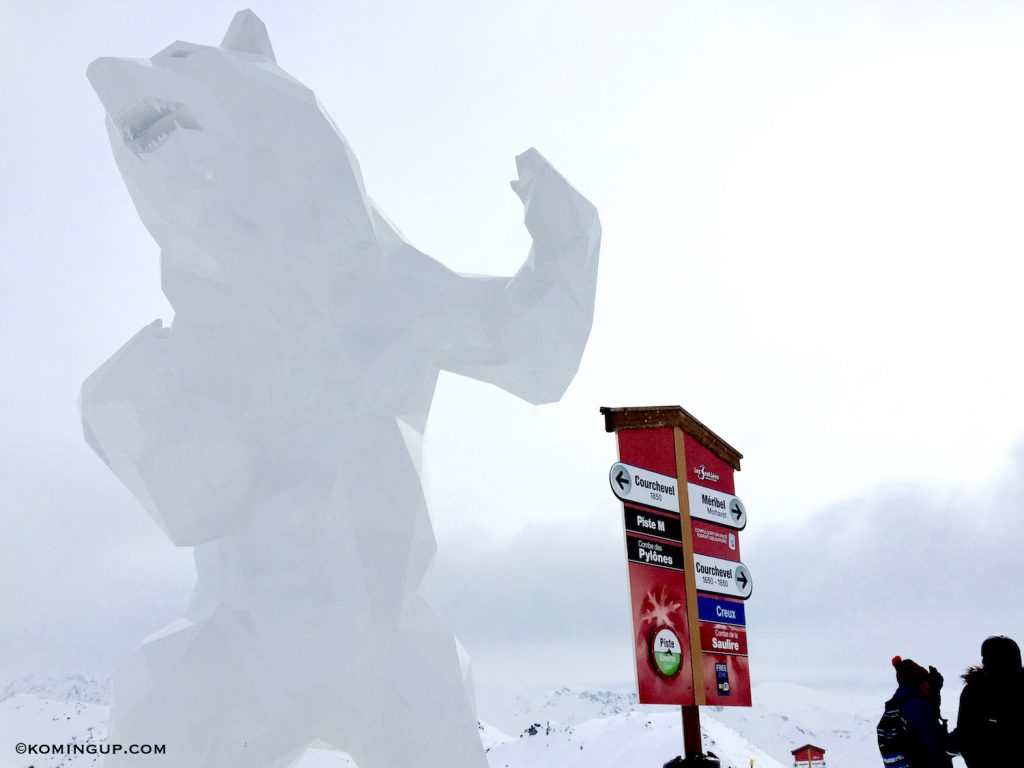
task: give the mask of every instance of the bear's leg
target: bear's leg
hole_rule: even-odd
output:
[[[396,768],[401,765],[422,768],[487,768],[480,740],[466,658],[455,639],[420,598],[414,597],[407,604],[397,636],[383,639],[373,673],[377,680],[338,692],[346,698],[345,706],[355,706],[358,714],[321,724],[321,737],[350,754],[360,768]]]
[[[107,744],[134,745],[166,745],[166,753],[152,756],[122,754],[107,756],[104,768],[286,768],[314,738],[308,724],[284,727],[288,705],[278,691],[267,690],[263,682],[267,676],[244,620],[221,607],[200,625],[181,619],[145,644],[117,674]]]

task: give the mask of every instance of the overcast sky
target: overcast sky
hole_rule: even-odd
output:
[[[632,677],[621,516],[605,477],[616,450],[597,407],[679,403],[745,454],[736,486],[750,513],[742,548],[757,587],[748,607],[753,680],[786,680],[828,687],[892,687],[888,658],[897,653],[940,665],[950,678],[975,660],[981,638],[998,631],[1024,639],[1019,542],[1024,531],[1024,368],[1020,354],[1024,179],[1024,10],[1018,3],[538,2],[262,2],[251,7],[266,21],[280,66],[314,89],[360,159],[368,192],[414,245],[460,271],[511,275],[530,248],[518,200],[509,188],[516,154],[534,145],[597,207],[605,228],[595,324],[579,374],[561,404],[535,408],[484,384],[445,375],[439,385],[427,434],[427,482],[440,549],[427,592],[472,654],[483,703],[526,685],[630,685]],[[76,406],[79,383],[143,324],[172,314],[159,290],[158,250],[139,221],[115,167],[85,66],[99,55],[148,57],[176,39],[218,44],[238,4],[217,0],[137,3],[91,0],[75,4],[1,0],[0,86],[6,111],[0,126],[0,342],[4,363],[0,377],[0,681],[44,672],[107,675],[143,637],[181,615],[193,578],[190,553],[174,548],[82,441]]]

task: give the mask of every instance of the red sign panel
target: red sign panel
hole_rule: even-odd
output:
[[[730,627],[716,630],[711,628],[724,626],[702,622],[700,628],[702,645],[701,662],[707,706],[751,706],[751,692],[745,628]],[[686,434],[684,440],[686,459],[686,482],[735,495],[734,470],[729,464],[699,442],[691,434]],[[737,534],[735,551],[730,549],[727,534],[723,548],[721,534],[712,530],[718,529],[727,533],[728,529],[708,523],[699,523],[706,532],[702,535],[695,530],[696,521],[691,521],[694,535],[693,544],[695,552],[734,561],[739,561],[739,538]],[[716,633],[720,641],[730,649],[725,651],[714,648]],[[724,637],[738,630],[742,633],[742,641],[737,637]],[[738,644],[741,649],[731,649],[730,641]]]
[[[747,644],[746,629],[743,627],[701,622],[700,627],[701,647],[704,652],[747,655]]]
[[[660,428],[619,430],[616,434],[618,439],[620,461],[655,472],[673,477],[677,475],[674,442],[674,430],[670,427],[658,427]]]
[[[624,509],[627,536],[626,540],[634,637],[635,659],[639,702],[645,704],[695,704],[695,697],[685,582],[683,570],[680,518],[670,513],[641,510],[627,505]],[[671,427],[622,430],[617,433],[621,462],[662,474],[676,476],[674,433]]]
[[[739,532],[716,524],[696,519],[691,519],[691,526],[694,553],[740,562]]]
[[[695,699],[684,578],[681,572],[630,562],[629,567],[630,589],[633,617],[635,655],[639,702],[646,704],[695,704]]]
[[[692,435],[686,434],[684,440],[687,463],[685,482],[693,483],[718,490],[735,496],[733,470],[731,466],[718,456],[700,443]]]
[[[706,704],[710,706],[751,706],[751,694],[748,656],[703,652],[702,657],[702,665],[705,689]]]

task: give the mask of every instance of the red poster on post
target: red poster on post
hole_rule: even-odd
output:
[[[635,663],[639,702],[645,704],[695,704],[695,694],[681,534],[680,516],[664,510],[649,510],[627,504],[623,507],[634,636]],[[673,428],[623,430],[618,433],[620,462],[673,478],[677,474]]]
[[[695,700],[692,662],[686,608],[686,591],[682,572],[669,570],[630,562],[629,567],[630,591],[633,610],[634,645],[639,702],[646,704],[693,704]]]

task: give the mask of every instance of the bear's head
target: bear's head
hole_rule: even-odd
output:
[[[324,253],[341,270],[364,259],[376,238],[358,165],[345,141],[311,91],[278,67],[264,23],[249,10],[237,13],[220,47],[175,42],[149,59],[99,58],[89,66],[87,76],[105,108],[108,132],[118,167],[143,221],[163,251],[163,288],[177,311],[199,293],[245,290],[246,284],[268,286],[291,273],[294,280],[304,258],[311,271],[321,272]]]

